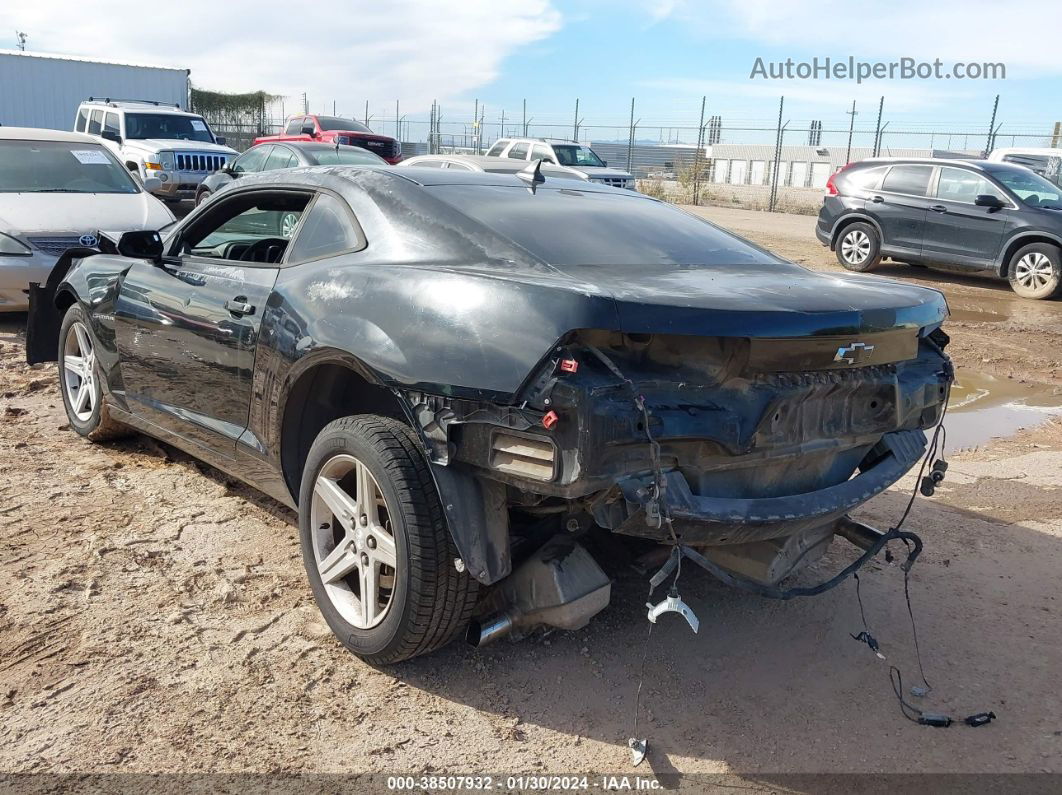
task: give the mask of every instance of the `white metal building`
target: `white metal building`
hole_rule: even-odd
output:
[[[79,103],[90,96],[150,100],[188,107],[189,69],[101,61],[71,56],[24,52],[13,50],[0,50],[0,124],[7,126],[21,126],[71,130]]]

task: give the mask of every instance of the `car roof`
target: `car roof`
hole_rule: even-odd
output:
[[[128,100],[99,98],[82,101],[79,106],[104,109],[115,111],[164,113],[199,117],[199,114],[190,111],[186,111],[179,107],[169,104],[146,100]]]
[[[241,177],[239,183],[240,189],[261,183],[265,187],[273,185],[280,186],[317,188],[331,184],[335,187],[337,182],[358,183],[368,172],[425,187],[452,185],[478,185],[486,187],[530,187],[514,174],[471,171],[451,169],[425,168],[367,164],[363,165],[337,165],[303,167],[262,172]],[[643,195],[626,189],[610,187],[602,183],[579,181],[573,185],[573,180],[546,175],[546,182],[539,185],[539,189],[560,189],[575,190],[585,193],[605,193],[652,200]]]
[[[77,143],[99,145],[98,139],[85,134],[51,129],[24,127],[13,127],[1,126],[0,131],[0,140],[21,140]]]
[[[891,165],[898,164],[931,165],[965,166],[982,170],[986,167],[994,167],[999,164],[982,159],[934,158],[900,157],[873,157],[857,161],[851,165]]]

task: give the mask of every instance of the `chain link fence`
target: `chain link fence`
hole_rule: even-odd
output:
[[[483,154],[500,138],[522,137],[573,140],[590,145],[608,166],[634,174],[642,192],[670,201],[811,214],[817,212],[828,178],[848,163],[870,157],[980,157],[997,147],[1062,147],[1062,125],[1056,122],[1052,129],[1020,124],[1006,125],[996,118],[998,103],[985,108],[986,125],[978,129],[940,122],[914,122],[887,118],[885,97],[869,109],[852,107],[831,119],[797,120],[786,118],[784,97],[773,106],[774,118],[742,119],[711,114],[709,98],[703,98],[673,121],[647,121],[637,116],[635,99],[622,117],[587,124],[575,102],[574,113],[531,113],[525,102],[519,112],[492,111],[477,102],[471,110],[447,114],[434,102],[427,119],[402,116],[398,102],[393,111],[372,113],[367,104],[361,114],[337,114],[357,119],[378,133],[399,138],[404,157],[433,152]],[[239,151],[248,148],[256,137],[281,132],[285,116],[265,113],[248,124],[212,123],[214,130]],[[284,109],[284,97],[270,108],[271,112]],[[320,115],[334,115],[334,106]]]

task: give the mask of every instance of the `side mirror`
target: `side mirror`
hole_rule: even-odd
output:
[[[303,124],[301,128],[301,135],[307,135],[311,137],[315,137],[315,131],[314,126],[312,122],[308,122]]]
[[[118,144],[122,144],[122,137],[117,133],[109,130],[105,130],[100,134],[103,139],[111,141]]]
[[[162,181],[156,177],[148,177],[143,180],[143,189],[149,193],[154,193],[162,187]]]
[[[147,259],[157,262],[161,261],[163,253],[163,245],[161,237],[157,231],[151,230],[139,230],[127,232],[121,235],[117,246],[119,254],[125,257],[140,259]]]
[[[976,196],[974,203],[976,206],[999,209],[1005,206],[1004,202],[997,196],[990,194],[981,194]]]
[[[226,137],[222,136],[215,136],[215,140],[216,144],[221,145],[225,145],[227,140]]]
[[[134,163],[130,162],[126,164],[127,168],[130,172],[135,174],[139,174],[139,167]]]

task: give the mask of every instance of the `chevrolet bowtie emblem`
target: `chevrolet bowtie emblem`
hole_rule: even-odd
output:
[[[874,346],[865,344],[860,342],[856,342],[846,346],[842,346],[837,349],[834,359],[835,362],[842,362],[851,365],[863,362],[870,358],[874,350]]]

